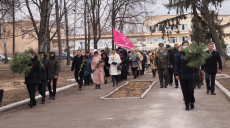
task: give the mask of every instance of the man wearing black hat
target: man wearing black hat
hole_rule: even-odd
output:
[[[171,86],[172,86],[173,80],[173,53],[171,49],[171,46],[170,45],[166,45],[166,49],[167,49],[169,56],[169,58],[170,62],[169,60],[170,63],[168,67],[168,74],[169,72],[168,77],[168,81],[170,85]]]
[[[169,64],[170,64],[168,51],[164,50],[163,51],[164,45],[165,44],[161,43],[159,44],[159,48],[157,52],[155,53],[156,57],[155,64],[156,68],[158,71],[160,84],[160,88],[163,88],[164,85],[166,89],[167,88],[168,82],[168,70]],[[163,77],[165,81],[165,83],[163,83],[163,82]]]

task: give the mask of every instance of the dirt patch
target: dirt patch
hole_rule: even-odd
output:
[[[220,78],[216,80],[222,85],[229,91],[230,91],[230,86],[229,82],[230,84],[230,79],[228,78]],[[226,68],[224,68],[221,74],[225,74],[230,75],[230,60],[226,60]],[[224,75],[223,77],[225,77]]]
[[[134,81],[136,82],[132,81],[134,82],[130,82],[126,85],[120,88],[112,94],[104,98],[114,98],[129,97],[140,97],[145,91],[145,90],[149,88],[149,86],[153,83],[151,82],[140,82]]]
[[[24,85],[24,80],[25,76],[24,75],[16,74],[12,77],[12,73],[9,69],[9,71],[0,71],[0,77],[1,75],[0,84],[0,89],[2,89],[4,90],[2,106],[3,106],[16,102],[29,98],[29,95],[25,83]],[[59,77],[57,83],[57,88],[63,87],[70,84],[74,83],[76,82],[67,82],[67,79],[74,79],[74,73],[70,71],[71,66],[65,66],[64,68],[65,70],[59,73]],[[37,90],[36,95],[39,95],[38,91]]]
[[[221,74],[225,74],[230,75],[230,60],[226,60],[226,68],[224,68]]]
[[[230,79],[228,78],[220,78],[222,79],[217,79],[218,82],[222,85],[230,92],[230,86],[229,82],[230,84]]]
[[[0,69],[9,69],[9,63],[7,64],[1,63],[0,65]]]

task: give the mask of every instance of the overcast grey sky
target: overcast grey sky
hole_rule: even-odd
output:
[[[155,14],[158,15],[167,15],[168,13],[168,9],[164,7],[163,2],[164,4],[169,0],[157,0],[157,2],[156,9],[157,7]],[[230,15],[230,0],[225,0],[223,3],[221,8],[219,8],[219,14],[223,15],[224,13],[225,15],[228,14]],[[170,15],[174,15],[176,14],[176,10],[175,9],[171,11],[170,10]],[[190,11],[189,9],[187,13],[190,13]]]

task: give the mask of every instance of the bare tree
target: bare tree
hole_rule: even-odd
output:
[[[62,50],[61,35],[60,26],[59,11],[58,0],[55,0],[55,5],[56,17],[56,21],[57,31],[58,41],[59,55],[59,61],[61,69],[62,69],[62,65],[63,67],[62,62]]]
[[[67,65],[70,65],[70,55],[69,40],[69,33],[68,18],[68,13],[66,0],[64,0],[64,4],[65,18],[66,33],[66,47],[67,51],[66,49],[67,55]]]

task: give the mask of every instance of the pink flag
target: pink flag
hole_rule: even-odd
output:
[[[114,42],[117,46],[119,46],[123,48],[129,49],[134,48],[134,46],[130,40],[122,34],[121,33],[117,31],[113,28]]]

